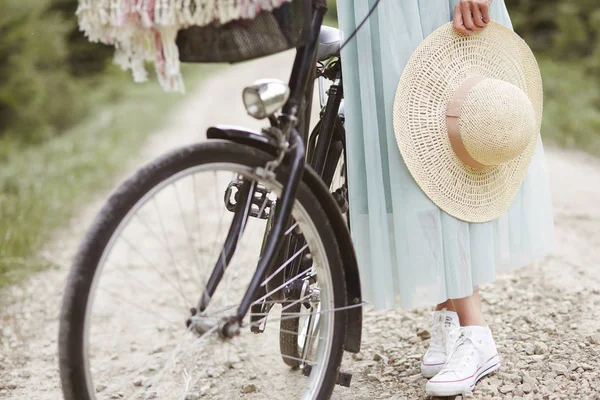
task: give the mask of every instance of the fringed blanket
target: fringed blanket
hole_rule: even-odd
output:
[[[114,62],[126,70],[131,69],[135,82],[143,82],[149,78],[144,65],[145,61],[154,62],[159,80],[164,89],[168,91],[184,91],[184,85],[180,70],[179,55],[175,40],[179,30],[193,25],[204,26],[213,23],[224,23],[241,19],[252,19],[261,11],[274,9],[291,0],[79,0],[79,7],[77,13],[80,28],[92,42],[99,42],[116,46]]]

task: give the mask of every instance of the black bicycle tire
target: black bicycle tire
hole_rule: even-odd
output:
[[[299,324],[299,318],[289,318],[280,320],[280,333],[279,337],[280,349],[284,363],[293,368],[298,368],[301,364],[300,360],[302,356],[302,350],[298,345],[297,339],[300,327]],[[290,307],[289,312],[292,313],[301,313],[301,304],[297,304]]]
[[[332,142],[330,148],[323,170],[322,176],[325,182],[328,182],[330,185],[340,160],[344,156],[345,150],[343,144],[341,140]],[[346,168],[345,163],[344,164],[344,173]],[[338,147],[341,146],[341,148]]]
[[[290,318],[280,321],[280,351],[284,362],[289,366],[295,369],[301,365],[299,360],[302,355],[302,350],[297,343],[297,339],[300,327],[299,318]],[[338,132],[336,132],[330,147],[323,170],[323,177],[333,177],[337,168],[340,158],[343,157],[345,161],[345,146]],[[299,312],[301,308],[298,303],[291,312]],[[320,120],[314,130],[317,130],[321,122]],[[344,171],[347,176],[345,163],[344,164]],[[281,251],[279,255],[285,252]],[[341,146],[341,149],[337,146]]]
[[[104,205],[81,244],[75,257],[64,294],[60,317],[59,338],[59,364],[63,393],[66,400],[93,400],[94,392],[88,391],[88,375],[84,365],[84,324],[86,308],[95,272],[104,250],[113,234],[122,220],[141,198],[153,188],[176,173],[195,166],[215,162],[230,162],[253,167],[263,166],[274,157],[256,149],[238,144],[220,141],[208,141],[173,151],[143,167],[119,186]],[[344,278],[339,249],[332,228],[322,207],[308,186],[303,181],[299,188],[297,197],[309,215],[315,215],[313,222],[324,245],[332,276],[334,304],[336,308],[345,305],[345,293]],[[345,312],[335,312],[331,351],[323,382],[318,391],[316,399],[326,399],[330,397],[334,387],[341,362],[345,332]],[[289,174],[284,165],[278,169],[276,179],[283,183]]]

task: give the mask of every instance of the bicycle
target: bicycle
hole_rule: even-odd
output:
[[[360,351],[362,304],[358,269],[345,216],[348,210],[342,75],[340,56],[340,32],[322,25],[327,2],[295,0],[271,12],[262,12],[254,21],[223,27],[219,33],[195,27],[181,32],[178,38],[182,61],[203,62],[202,56],[214,61],[215,54],[199,55],[198,40],[215,44],[214,35],[235,35],[236,29],[246,34],[253,29],[264,36],[266,27],[277,26],[280,41],[266,40],[268,46],[242,56],[248,59],[295,47],[297,52],[288,86],[278,81],[261,81],[243,90],[246,111],[257,119],[268,119],[271,125],[258,132],[227,126],[209,127],[206,141],[173,151],[145,166],[118,187],[105,204],[79,248],[66,286],[60,319],[59,358],[62,387],[66,399],[88,400],[106,398],[150,399],[155,398],[193,399],[208,393],[213,398],[269,398],[285,393],[290,397],[329,399],[336,383],[349,387],[351,375],[339,372],[343,353]],[[322,112],[314,130],[308,134],[314,79],[318,77]],[[230,47],[219,54],[219,61],[233,61]],[[326,99],[323,81],[332,82]],[[250,354],[253,350],[263,361],[257,364]]]

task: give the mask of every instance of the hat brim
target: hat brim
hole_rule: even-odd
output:
[[[412,176],[427,196],[439,207],[450,215],[467,222],[486,222],[496,219],[505,212],[513,201],[525,177],[538,141],[542,117],[543,93],[541,76],[537,62],[530,48],[517,34],[500,24],[492,21],[486,28],[473,36],[459,34],[450,23],[443,26],[426,38],[415,51],[406,65],[397,88],[393,114],[394,130],[400,152]],[[452,148],[447,134],[446,119],[446,107],[457,87],[470,75],[480,75],[512,83],[524,91],[532,103],[536,120],[536,131],[535,138],[521,155],[503,164],[476,169],[467,166],[459,160]]]

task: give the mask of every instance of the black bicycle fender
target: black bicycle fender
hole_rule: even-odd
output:
[[[362,330],[362,299],[358,264],[349,231],[343,217],[339,211],[339,207],[323,182],[318,175],[311,167],[307,166],[305,169],[303,179],[315,195],[329,217],[334,232],[335,232],[343,264],[347,295],[347,305],[351,307],[346,310],[347,320],[346,336],[344,346],[345,350],[354,353],[358,353],[360,349]]]
[[[278,145],[275,139],[257,132],[243,128],[232,126],[221,125],[208,128],[207,133],[207,139],[220,139],[227,140],[241,144],[252,146],[270,154],[276,154]]]
[[[362,332],[362,299],[358,264],[351,238],[347,225],[339,211],[339,207],[318,175],[312,168],[306,165],[303,176],[303,180],[310,188],[330,218],[330,222],[335,233],[343,263],[347,296],[347,305],[351,307],[346,310],[346,336],[344,344],[344,349],[349,352],[356,353],[360,351]],[[277,144],[275,140],[259,133],[244,128],[228,126],[209,127],[206,138],[226,140],[245,145],[251,146],[269,154],[277,154]]]

